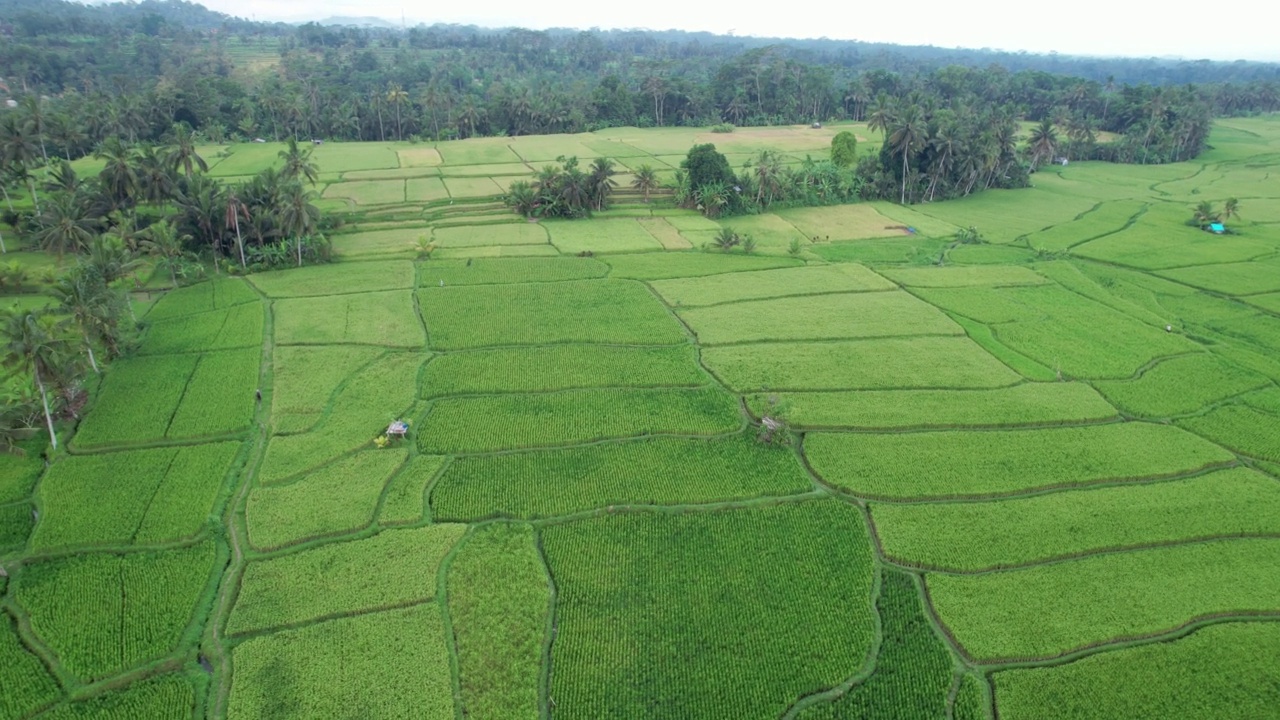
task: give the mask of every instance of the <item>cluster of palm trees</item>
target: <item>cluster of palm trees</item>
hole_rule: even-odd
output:
[[[53,283],[50,293],[55,303],[40,309],[0,309],[0,363],[12,375],[31,379],[38,398],[20,389],[10,389],[2,399],[6,410],[0,416],[0,451],[13,449],[15,442],[30,434],[38,416],[42,414],[54,449],[58,447],[53,418],[64,411],[74,415],[81,397],[85,372],[99,373],[101,368],[95,348],[102,350],[105,361],[120,356],[128,348],[137,326],[127,288],[130,277],[140,264],[115,236],[101,235],[92,240],[91,250]]]
[[[596,158],[585,170],[580,167],[577,156],[556,158],[561,165],[547,165],[537,172],[533,181],[513,182],[505,196],[505,202],[522,216],[530,218],[555,217],[575,218],[588,217],[592,212],[606,210],[617,183],[613,178],[617,174],[615,161],[607,158]],[[642,188],[646,195],[657,187],[656,174],[649,167],[643,175],[647,178]]]
[[[282,167],[266,169],[245,182],[225,185],[205,175],[209,165],[198,153],[193,132],[184,124],[175,125],[168,146],[129,145],[117,138],[107,139],[94,154],[104,165],[96,176],[81,178],[66,159],[56,159],[37,173],[29,134],[8,132],[6,125],[0,123],[0,164],[9,179],[23,179],[35,210],[26,216],[16,211],[5,183],[0,183],[8,203],[10,224],[27,230],[37,246],[58,255],[88,251],[94,238],[103,233],[115,234],[134,253],[144,249],[142,240],[148,240],[176,283],[179,269],[195,255],[211,254],[221,264],[224,257],[244,271],[282,263],[278,245],[290,246],[293,263],[301,265],[305,257],[327,259],[327,246],[319,234],[323,222],[312,190],[319,173],[310,151],[291,139],[280,153]],[[157,214],[169,220],[155,222]]]
[[[841,167],[829,159],[806,158],[797,164],[776,151],[767,150],[758,152],[735,176],[730,170],[730,179],[713,178],[699,183],[687,163],[675,175],[675,199],[678,205],[699,210],[709,217],[765,212],[777,207],[816,206],[852,202],[860,197],[861,182],[854,169]]]

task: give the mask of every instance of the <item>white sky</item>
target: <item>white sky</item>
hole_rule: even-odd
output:
[[[398,2],[394,0],[202,0],[209,9],[259,20],[306,21],[335,16],[372,16],[398,22],[403,12],[408,24],[440,22],[541,29],[551,27],[676,29],[775,37],[824,37],[894,43],[1087,55],[1267,60],[1280,62],[1280,42],[1277,38],[1271,0],[1259,0],[1252,18],[1247,3],[1233,4],[1241,14],[1227,14],[1227,7],[1158,2],[1154,0],[1081,0],[1041,3],[1024,0],[915,0],[911,3],[818,1],[803,2],[662,0],[543,0],[481,0],[477,2]]]

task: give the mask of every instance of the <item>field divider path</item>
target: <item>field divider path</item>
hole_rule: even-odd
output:
[[[207,621],[205,635],[200,644],[202,655],[208,659],[212,667],[210,694],[205,697],[205,715],[218,720],[225,717],[232,681],[233,665],[225,631],[238,593],[245,566],[245,548],[250,546],[245,518],[247,499],[263,461],[271,434],[271,409],[274,398],[274,302],[255,286],[254,290],[260,295],[265,314],[258,389],[262,394],[262,399],[255,408],[254,420],[256,427],[249,454],[242,467],[238,485],[222,516],[230,556],[215,595],[213,608]]]
[[[558,587],[546,555],[541,532],[535,526],[534,535],[534,545],[541,569],[548,583],[548,601],[539,675],[539,720],[550,720],[555,704],[551,692],[551,680],[554,669],[552,665],[552,651],[558,631],[556,610],[558,605]]]
[[[453,562],[460,550],[475,534],[475,527],[468,527],[466,533],[457,540],[441,560],[437,573],[437,583],[434,601],[438,603],[441,613],[442,623],[446,633],[446,646],[449,656],[450,678],[455,716],[455,720],[463,720],[465,713],[461,688],[461,675],[457,633],[454,628],[448,600],[448,576]]]
[[[434,592],[430,597],[413,599],[376,606],[364,607],[325,614],[304,620],[282,623],[264,628],[227,634],[223,636],[232,648],[250,639],[269,636],[283,632],[301,629],[340,619],[358,617],[431,604],[438,600]]]

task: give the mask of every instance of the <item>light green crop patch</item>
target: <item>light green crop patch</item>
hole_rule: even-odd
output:
[[[983,502],[924,504],[873,503],[870,510],[887,557],[908,565],[964,572],[1011,566],[1104,550],[1221,537],[1280,534],[1280,484],[1262,474],[1245,468],[1230,468],[1183,480],[1100,488]]]
[[[1275,612],[1280,609],[1280,581],[1275,573],[1259,573],[1256,569],[1280,564],[1280,539],[1242,538],[1090,556],[1071,561],[977,575],[928,574],[926,580],[931,598],[941,620],[969,656],[982,661],[1049,658],[1097,643],[1168,632],[1194,619],[1220,613]]]
[[[421,347],[425,340],[423,326],[415,314],[412,293],[408,289],[382,292],[327,296],[314,298],[292,298],[279,300],[274,303],[276,343],[284,345],[296,344],[313,345],[350,343],[400,348]]]
[[[228,623],[228,633],[246,633],[340,614],[394,607],[435,597],[440,562],[466,530],[464,525],[453,524],[385,531],[366,539],[332,543],[282,556],[248,563],[241,581],[235,609]]]
[[[394,717],[404,715],[431,720],[454,719],[454,706],[446,631],[439,608],[433,602],[406,608],[337,619],[247,640],[234,648],[235,675],[231,687],[228,711],[229,717],[315,718],[357,715],[361,717]]]
[[[852,264],[841,264],[830,266],[815,266],[728,273],[704,277],[664,279],[655,281],[650,284],[669,304],[679,307],[692,307],[731,302],[803,295],[890,290],[896,289],[893,283],[860,265]]]
[[[831,483],[863,496],[898,499],[923,499],[991,496],[1043,488],[1083,485],[1093,482],[1135,480],[1187,473],[1232,462],[1235,456],[1221,448],[1173,426],[1133,422],[1068,428],[878,434],[860,433],[812,433],[806,436],[805,449],[814,470]]]

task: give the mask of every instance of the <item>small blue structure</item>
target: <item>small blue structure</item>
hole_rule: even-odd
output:
[[[1223,234],[1225,231],[1225,227],[1223,223],[1217,222],[1213,222],[1215,223],[1210,223],[1209,228],[1213,233],[1218,234]]]

